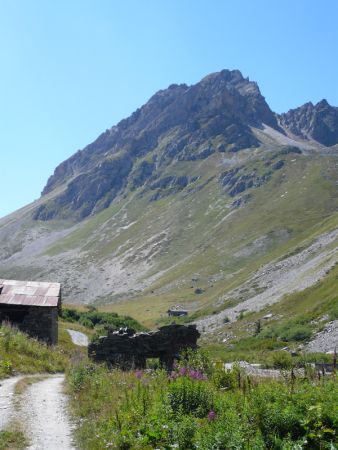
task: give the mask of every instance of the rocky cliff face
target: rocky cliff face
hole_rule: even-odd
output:
[[[58,166],[45,187],[43,196],[61,185],[64,191],[53,199],[42,203],[33,213],[34,220],[68,219],[79,220],[105,209],[118,197],[139,188],[155,191],[150,199],[154,201],[184,189],[192,180],[184,173],[163,177],[164,169],[181,162],[206,160],[216,153],[232,154],[244,149],[259,148],[262,143],[253,128],[263,129],[266,125],[284,135],[317,142],[326,146],[338,144],[338,109],[331,106],[324,100],[315,105],[309,103],[279,116],[275,115],[268,106],[256,83],[244,78],[238,70],[225,70],[209,75],[193,86],[173,85],[156,93],[148,102],[129,117],[99,136],[97,140]],[[245,174],[231,192],[236,194],[241,190],[262,184],[270,177]]]
[[[326,100],[323,100],[314,105],[310,102],[298,108],[289,110],[287,113],[282,114],[278,117],[280,124],[285,130],[285,131],[304,139],[312,139],[326,146],[332,146],[338,143],[338,108],[330,105]]]
[[[275,116],[268,106],[256,83],[244,78],[239,71],[224,70],[207,76],[194,86],[172,85],[167,89],[157,92],[148,102],[129,117],[105,132],[94,142],[58,166],[46,185],[43,194],[47,194],[62,183],[69,182],[65,192],[53,201],[42,205],[35,211],[34,218],[41,220],[74,216],[81,219],[106,207],[124,190],[129,182],[131,188],[142,186],[148,181],[151,187],[159,177],[160,173],[159,169],[174,160],[183,161],[191,161],[205,159],[215,152],[235,152],[245,148],[257,147],[259,143],[249,126],[260,126],[264,123],[278,129],[278,125]],[[212,141],[217,137],[217,146]],[[147,155],[151,156],[149,161],[145,160]]]

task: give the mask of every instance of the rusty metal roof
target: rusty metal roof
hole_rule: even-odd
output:
[[[0,279],[0,304],[36,306],[54,307],[58,306],[60,300],[61,286],[59,283],[38,282],[30,281],[8,280]]]

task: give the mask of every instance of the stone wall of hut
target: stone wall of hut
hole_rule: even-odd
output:
[[[22,331],[33,337],[53,345],[57,344],[58,338],[58,307],[25,306],[7,305],[5,306],[0,306],[0,321],[8,321],[13,325],[18,327]]]

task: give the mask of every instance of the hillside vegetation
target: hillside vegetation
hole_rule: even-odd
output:
[[[68,362],[67,354],[59,347],[51,347],[34,339],[30,338],[16,329],[9,326],[0,326],[0,378],[8,377],[15,374],[52,373],[64,371]]]
[[[280,302],[266,307],[256,312],[243,312],[236,322],[230,323],[226,315],[216,334],[203,334],[203,342],[213,354],[225,361],[242,360],[259,363],[264,362],[272,362],[276,350],[286,348],[291,351],[297,351],[303,360],[309,342],[330,323],[338,320],[338,296],[337,291],[338,265],[335,265],[330,272],[314,285],[302,291],[284,296]],[[307,354],[307,361],[329,361],[331,357],[317,354],[313,355]],[[317,350],[324,352],[329,350],[332,352],[337,344],[334,340],[330,339],[330,334],[326,334],[326,339],[329,344],[327,350]]]
[[[224,70],[206,77],[194,86],[174,85],[157,93],[131,116],[109,129],[89,145],[59,165],[49,179],[40,199],[0,221],[0,270],[2,278],[56,280],[62,283],[65,303],[99,305],[102,311],[135,317],[149,328],[165,322],[167,308],[179,304],[187,309],[192,320],[198,320],[199,328],[220,341],[225,315],[233,324],[242,312],[254,314],[280,302],[284,296],[309,288],[325,277],[338,260],[338,110],[323,100],[315,105],[310,103],[279,116],[270,109],[256,84],[235,71]]]
[[[118,449],[164,449],[177,448],[183,450],[201,449],[205,450],[242,449],[334,449],[337,443],[338,417],[338,388],[334,379],[319,380],[309,367],[302,378],[295,378],[285,373],[285,381],[262,381],[246,376],[238,367],[229,372],[212,366],[205,355],[193,355],[186,362],[182,361],[171,374],[160,371],[123,372],[116,370],[109,372],[102,367],[87,365],[72,368],[68,377],[74,413],[82,420],[77,435],[81,446],[92,450],[105,448]]]
[[[115,331],[122,327],[132,328],[136,331],[140,331],[145,328],[136,320],[129,316],[120,316],[116,313],[101,312],[92,307],[85,311],[69,308],[63,308],[61,315],[62,318],[69,323],[78,323],[84,327],[97,330],[104,329],[107,331]]]

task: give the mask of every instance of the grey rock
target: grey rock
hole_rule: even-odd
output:
[[[304,139],[313,139],[326,146],[332,146],[338,143],[338,108],[332,106],[324,99],[315,105],[310,102],[298,108],[289,110],[288,112],[280,115],[278,117],[280,125],[286,130],[291,132],[291,133]]]

